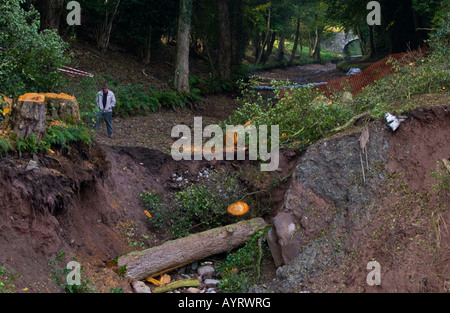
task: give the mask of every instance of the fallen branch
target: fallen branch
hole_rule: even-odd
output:
[[[353,117],[347,122],[342,126],[336,128],[331,131],[331,133],[333,133],[341,131],[352,125],[358,120],[364,117],[369,116],[370,116],[371,112],[366,112],[362,113]]]
[[[194,278],[189,279],[179,280],[168,284],[164,286],[158,287],[152,290],[152,293],[163,293],[184,287],[199,287],[200,284],[198,279]]]
[[[167,242],[161,245],[142,251],[135,251],[123,256],[119,257],[118,262],[119,268],[126,268],[126,276],[130,277],[136,280],[143,280],[168,268],[176,267],[181,264],[188,263],[205,258],[209,256],[229,251],[246,243],[250,236],[267,225],[265,221],[261,218],[254,218],[254,219],[243,221],[237,223],[216,228],[210,230]]]

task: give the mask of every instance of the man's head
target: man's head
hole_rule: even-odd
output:
[[[109,91],[109,88],[107,84],[103,84],[102,87],[101,86],[103,92],[106,93]]]

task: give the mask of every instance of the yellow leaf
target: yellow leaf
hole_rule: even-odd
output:
[[[162,275],[160,279],[160,283],[163,285],[170,283],[171,279],[170,275],[166,274],[165,274],[163,275]]]
[[[144,210],[144,214],[149,218],[152,218],[152,215],[146,210]]]
[[[5,115],[10,113],[11,109],[9,107],[5,107],[3,110],[2,114],[3,114],[4,117]]]

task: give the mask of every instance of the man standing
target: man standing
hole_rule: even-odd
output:
[[[112,111],[115,106],[116,102],[115,96],[113,92],[109,90],[108,86],[105,84],[102,88],[97,95],[97,106],[101,111],[97,113],[96,118],[95,129],[98,129],[100,119],[103,117],[105,120],[107,128],[108,138],[112,138],[113,131],[112,124]]]

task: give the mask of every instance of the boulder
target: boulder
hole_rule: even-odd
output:
[[[328,248],[325,242],[312,244],[323,234],[331,230],[331,238],[339,237],[343,231],[345,223],[358,223],[358,221],[348,221],[344,217],[347,212],[363,214],[375,193],[377,187],[384,178],[383,173],[374,164],[385,164],[388,157],[389,144],[383,134],[387,130],[380,124],[370,127],[370,140],[367,145],[369,167],[365,169],[366,180],[364,183],[361,165],[360,148],[359,138],[361,134],[359,131],[339,137],[318,142],[307,150],[300,160],[295,170],[291,184],[286,192],[282,207],[272,221],[272,227],[268,234],[267,241],[276,266],[290,265],[294,261],[305,266],[313,264],[314,256],[321,255],[323,251],[330,251],[326,258],[334,258],[333,251]],[[306,256],[309,261],[297,262],[302,255]],[[310,248],[306,249],[309,244]]]

